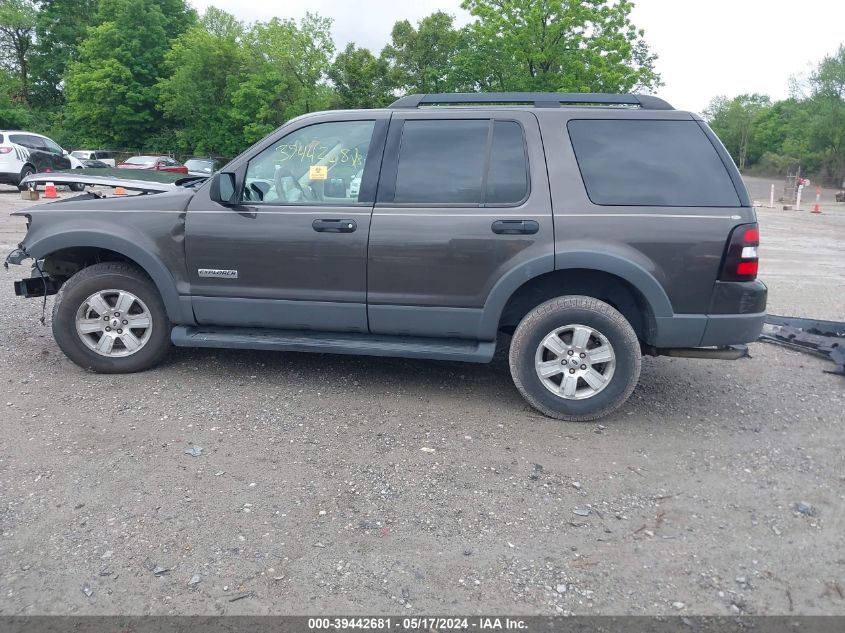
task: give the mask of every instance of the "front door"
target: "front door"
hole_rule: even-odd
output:
[[[484,315],[493,288],[505,277],[527,278],[529,265],[533,275],[553,268],[553,226],[548,181],[538,123],[533,113],[522,111],[469,112],[457,110],[396,112],[392,117],[370,234],[368,276],[368,310],[370,329],[375,334],[408,334],[487,340],[494,340],[498,323]]]
[[[193,198],[187,213],[186,228],[188,272],[195,318],[202,324],[359,332],[366,332],[366,249],[371,214],[389,114],[360,112],[347,115],[341,120],[331,114],[302,119],[283,129],[281,134],[258,145],[252,155],[242,157],[225,168],[238,173],[241,207],[227,208],[210,201],[207,186]]]

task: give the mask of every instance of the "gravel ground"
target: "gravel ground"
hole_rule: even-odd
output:
[[[0,614],[510,613],[515,614],[845,614],[845,487],[843,378],[822,372],[833,366],[817,358],[764,344],[751,345],[753,358],[733,362],[645,358],[640,384],[626,407],[598,424],[564,423],[541,417],[526,406],[513,387],[503,354],[490,365],[273,353],[174,349],[161,368],[133,376],[101,376],[84,372],[65,359],[39,321],[41,302],[14,298],[11,282],[25,271],[13,266],[0,285]],[[770,285],[771,312],[845,319],[845,205],[828,204],[823,215],[762,209],[762,276]],[[28,205],[10,190],[0,193],[0,245],[5,253],[22,237],[24,224],[6,213]],[[767,181],[748,180],[754,198],[769,190]]]

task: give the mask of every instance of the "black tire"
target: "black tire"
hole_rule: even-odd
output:
[[[70,183],[69,186],[70,190],[76,192],[81,192],[85,190],[85,185],[81,183]]]
[[[21,172],[18,187],[19,191],[26,191],[28,187],[20,183],[22,182],[25,178],[37,172],[36,171],[35,168],[28,164],[23,167]]]
[[[76,364],[99,373],[128,373],[144,371],[158,364],[168,352],[171,344],[170,338],[171,326],[158,290],[144,271],[134,265],[122,262],[103,262],[83,269],[75,274],[62,286],[57,294],[52,314],[52,328],[55,340],[64,353]],[[152,329],[149,338],[143,346],[131,355],[122,357],[112,357],[101,355],[85,345],[77,332],[76,323],[77,312],[90,296],[99,291],[109,289],[124,290],[132,293],[145,304],[152,322]]]
[[[590,421],[610,414],[626,401],[636,386],[641,370],[640,346],[636,334],[624,316],[611,306],[595,298],[584,296],[563,296],[548,301],[538,306],[526,315],[517,327],[511,342],[509,360],[513,380],[517,388],[528,403],[546,416],[567,421]],[[615,367],[606,385],[594,395],[580,399],[568,399],[551,391],[544,385],[535,366],[535,354],[546,336],[558,329],[575,324],[582,325],[601,333],[611,345],[615,356]]]

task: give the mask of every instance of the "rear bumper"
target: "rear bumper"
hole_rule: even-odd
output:
[[[716,282],[711,300],[710,309],[707,314],[679,314],[668,317],[659,317],[655,320],[656,330],[652,344],[660,348],[715,346],[723,346],[754,342],[761,333],[766,315],[767,288],[761,280],[748,282]]]

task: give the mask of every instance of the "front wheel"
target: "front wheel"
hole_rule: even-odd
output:
[[[622,405],[634,390],[640,374],[641,358],[638,337],[624,316],[611,306],[595,298],[583,296],[563,296],[548,301],[535,308],[522,319],[513,336],[509,356],[512,377],[517,388],[530,405],[549,417],[571,421],[588,421],[608,415]]]
[[[128,373],[146,370],[160,362],[169,349],[171,326],[158,290],[146,274],[136,266],[121,262],[103,262],[88,267],[78,272],[63,285],[56,297],[52,319],[52,327],[55,340],[64,353],[76,364],[100,373]]]

